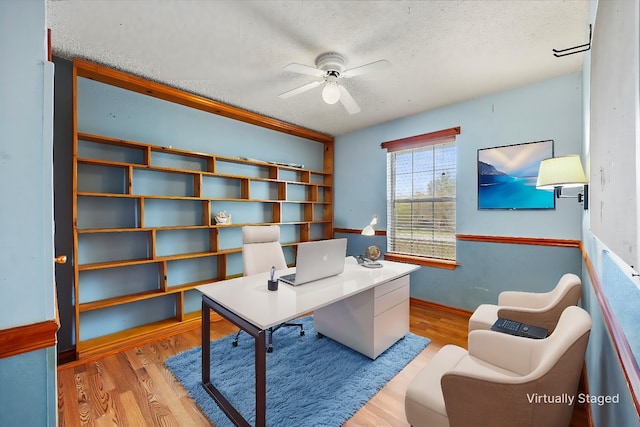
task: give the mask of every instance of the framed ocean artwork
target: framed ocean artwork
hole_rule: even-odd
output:
[[[478,149],[477,160],[478,188],[478,210],[489,209],[518,210],[555,209],[555,197],[553,191],[536,189],[536,184],[540,162],[545,159],[553,157],[553,140],[540,141],[482,149]]]

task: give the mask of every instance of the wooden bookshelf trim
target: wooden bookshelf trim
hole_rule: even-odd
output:
[[[171,102],[269,129],[322,143],[333,143],[334,137],[297,126],[286,122],[268,117],[192,94],[118,70],[113,69],[79,58],[74,58],[73,63],[79,77],[87,78],[135,92]]]

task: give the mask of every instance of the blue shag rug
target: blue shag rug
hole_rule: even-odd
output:
[[[267,426],[340,426],[356,412],[392,378],[427,346],[430,340],[410,333],[396,343],[374,361],[328,338],[319,339],[313,327],[313,317],[296,319],[304,324],[305,336],[299,336],[299,328],[288,327],[279,329],[274,335],[274,351],[267,354]],[[211,381],[253,426],[255,419],[254,339],[246,333],[241,333],[238,347],[232,347],[233,334],[211,343]],[[166,359],[165,364],[184,386],[203,412],[215,426],[228,426],[233,425],[201,385],[201,347],[197,347]]]

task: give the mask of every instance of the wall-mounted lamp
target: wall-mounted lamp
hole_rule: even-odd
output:
[[[377,261],[381,255],[380,249],[375,245],[371,245],[365,250],[365,254],[359,257],[363,260],[362,264],[364,267],[375,268],[379,268],[383,265]],[[370,223],[366,226],[365,226],[361,232],[361,235],[368,236],[374,236],[375,234],[374,226],[377,224],[377,216],[374,215]]]
[[[543,160],[540,164],[536,188],[547,190],[554,190],[556,197],[559,198],[577,197],[579,203],[582,202],[585,210],[588,210],[588,183],[580,159],[579,155],[568,155],[566,156],[556,157]],[[580,193],[576,196],[562,196],[562,189],[570,187],[583,187],[583,193]]]

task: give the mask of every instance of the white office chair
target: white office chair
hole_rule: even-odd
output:
[[[285,259],[279,240],[280,238],[280,231],[279,226],[275,225],[269,226],[246,226],[242,227],[243,243],[242,249],[243,269],[244,276],[262,273],[270,271],[273,266],[278,270],[288,268]],[[268,329],[268,341],[267,352],[273,352],[272,337],[273,333],[283,326],[288,326],[299,327],[301,336],[305,335],[304,329],[302,323],[289,323],[287,322]],[[238,338],[241,331],[238,331],[233,342],[233,346],[238,346]]]

